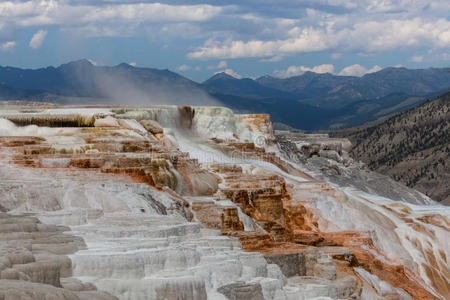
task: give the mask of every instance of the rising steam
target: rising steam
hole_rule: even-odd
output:
[[[152,70],[140,68],[136,68],[126,64],[122,64],[115,67],[100,67],[92,66],[89,62],[89,65],[76,65],[70,72],[76,76],[70,80],[77,83],[73,86],[78,86],[83,92],[82,96],[86,96],[97,99],[94,104],[114,104],[138,106],[167,105],[190,105],[213,106],[221,106],[220,102],[210,96],[195,83],[185,78],[179,76],[169,71]]]

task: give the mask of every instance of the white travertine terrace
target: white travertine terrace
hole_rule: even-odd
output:
[[[284,156],[277,143],[268,116],[248,115],[234,115],[229,109],[217,107],[160,107],[147,109],[107,108],[52,108],[33,113],[50,116],[79,115],[95,118],[94,127],[62,127],[16,126],[10,121],[0,118],[0,138],[17,136],[42,138],[41,146],[52,150],[28,164],[37,164],[38,168],[14,163],[17,148],[0,144],[0,209],[13,215],[31,213],[43,223],[69,226],[71,231],[66,233],[82,238],[87,247],[68,254],[72,265],[72,274],[68,277],[93,284],[96,288],[120,299],[240,299],[238,295],[253,299],[368,299],[387,297],[394,299],[414,299],[405,289],[409,286],[400,284],[390,277],[384,279],[367,271],[371,267],[345,265],[342,269],[336,258],[342,250],[348,255],[370,254],[386,266],[398,264],[407,267],[406,277],[432,299],[444,299],[450,293],[441,283],[449,280],[450,236],[450,209],[411,193],[411,201],[425,204],[420,205],[397,201],[327,181],[326,176],[317,179],[318,170],[309,171],[307,167]],[[317,246],[306,243],[302,258],[305,270],[293,275],[286,262],[292,253],[279,248],[275,258],[262,250],[248,252],[238,239],[253,233],[270,235],[263,213],[265,201],[256,213],[248,214],[248,208],[228,197],[236,190],[271,190],[269,200],[284,192],[273,183],[278,180],[284,181],[288,195],[282,202],[284,214],[280,223],[294,228],[297,224],[287,212],[303,206],[314,217],[310,217],[320,233],[345,237],[348,232],[370,238],[373,244],[361,244],[350,250],[331,243]],[[141,165],[150,161],[157,163],[164,187],[137,181],[125,173],[116,174],[109,169],[132,169],[136,166],[115,165],[120,160],[140,159]],[[237,213],[237,223],[242,222],[241,235],[222,235],[224,222],[220,223],[220,213],[227,208]],[[201,164],[194,168],[207,169],[207,173],[189,173],[170,159],[174,155],[183,157],[179,149]],[[86,160],[94,157],[106,163],[100,168],[72,166],[77,154]],[[141,120],[155,120],[164,128],[164,133],[152,134],[141,125]],[[254,149],[245,155],[236,150],[253,143],[266,151],[275,151],[274,155],[264,159],[259,158],[263,150]],[[130,145],[158,145],[159,152],[132,152]],[[240,172],[224,171],[220,164],[239,166]],[[292,234],[299,234],[306,230],[298,228]],[[113,154],[117,155],[114,161],[106,161]],[[19,109],[10,115],[25,114]],[[8,113],[0,112],[7,119]]]

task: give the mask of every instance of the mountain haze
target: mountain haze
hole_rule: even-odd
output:
[[[113,67],[105,66],[96,66],[86,59],[64,64],[56,68],[51,67],[34,70],[26,70],[9,67],[0,67],[0,82],[5,85],[17,89],[39,89],[51,94],[58,100],[59,95],[63,102],[66,97],[81,97],[98,98],[98,101],[110,103],[135,104],[180,104],[187,103],[206,104],[215,102],[202,90],[199,84],[168,70],[163,70],[148,68],[136,68],[124,63]],[[29,97],[47,99],[52,96],[42,94],[30,93]]]

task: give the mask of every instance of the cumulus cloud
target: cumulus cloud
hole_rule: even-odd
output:
[[[41,47],[43,43],[43,42],[47,35],[47,31],[45,30],[40,30],[36,33],[35,33],[29,43],[29,46],[33,49],[37,49]]]
[[[301,66],[303,65],[297,66],[293,65],[284,70],[277,70],[273,72],[274,76],[281,78],[286,78],[294,76],[302,75],[304,73],[308,71],[320,74],[328,73],[335,74],[335,69],[334,65],[330,64],[324,64],[311,67]],[[358,64],[354,64],[346,67],[341,70],[337,75],[348,76],[362,76],[366,74],[380,71],[382,69],[380,66],[376,65],[369,69],[366,68]]]
[[[87,60],[93,65],[95,66],[99,66],[100,64],[96,61],[88,58]]]
[[[450,52],[447,50],[439,50],[441,49],[436,50],[430,49],[425,53],[421,55],[412,55],[409,59],[408,61],[416,63],[420,63],[425,62],[429,63],[432,62],[441,61],[445,62],[449,60],[450,56]]]
[[[242,77],[241,75],[232,70],[233,69],[227,68],[229,69],[225,69],[217,72],[215,74],[221,73],[225,73],[237,79],[241,79]]]
[[[412,62],[423,62],[424,58],[424,56],[412,56],[409,60]]]
[[[79,3],[68,0],[32,0],[23,2],[15,1],[8,1],[0,3],[0,19],[7,20],[11,27],[32,27],[53,25],[65,30],[72,30],[87,36],[132,36],[138,32],[139,26],[147,24],[159,24],[163,26],[173,23],[185,23],[185,27],[190,23],[204,22],[216,16],[228,8],[204,4],[196,5],[173,5],[158,3],[131,3],[124,1],[107,2],[103,3],[99,1],[83,1]]]
[[[274,76],[282,78],[285,78],[300,75],[308,71],[310,71],[316,73],[334,73],[334,66],[330,64],[323,64],[316,66],[312,67],[298,66],[293,65],[284,70],[278,70],[274,71]]]
[[[227,62],[225,61],[221,61],[216,65],[210,65],[206,68],[210,70],[217,69],[222,69],[227,67]]]
[[[413,55],[413,51],[433,49],[440,53],[447,53],[450,48],[450,22],[448,15],[450,4],[449,0],[299,0],[283,0],[281,5],[274,6],[272,1],[258,1],[242,0],[218,1],[206,0],[201,4],[196,0],[176,1],[167,1],[167,4],[140,0],[29,0],[17,1],[0,1],[0,38],[4,41],[12,40],[15,33],[25,28],[32,30],[51,27],[82,38],[91,37],[129,37],[140,36],[161,41],[163,50],[179,38],[187,40],[195,40],[195,45],[189,45],[187,57],[191,59],[222,60],[245,58],[256,58],[261,62],[277,62],[284,58],[301,54],[327,51],[335,60],[346,54],[372,55],[403,49],[411,52],[408,57]],[[216,70],[229,68],[225,66]]]
[[[364,67],[358,64],[354,64],[354,65],[349,66],[342,69],[338,74],[338,75],[345,76],[356,76],[360,77],[366,74],[377,72],[381,70],[382,69],[380,66],[376,65],[371,68],[372,69],[367,69]]]
[[[304,28],[296,27],[291,30],[292,37],[286,39],[268,40],[258,40],[254,39],[247,41],[229,39],[225,41],[208,40],[204,44],[188,54],[190,59],[229,59],[258,57],[263,58],[277,56],[286,56],[304,53],[318,52],[323,50],[374,53],[410,47],[417,47],[427,44],[441,48],[450,48],[450,21],[443,19],[426,21],[419,18],[408,20],[363,21],[351,24],[347,27],[338,26],[337,21],[332,21],[325,27],[321,26]]]
[[[0,50],[5,51],[12,50],[16,46],[16,42],[14,41],[7,41],[1,44],[0,45]]]
[[[298,37],[285,40],[273,40],[267,41],[257,40],[245,41],[237,40],[239,41],[228,40],[223,43],[211,40],[207,41],[204,45],[196,50],[189,53],[188,57],[192,59],[230,59],[256,57],[270,57],[282,55],[290,55],[298,53],[315,52],[327,49],[327,44],[323,32],[310,28],[301,30]]]
[[[182,65],[181,65],[178,67],[177,68],[178,71],[187,71],[191,69],[191,67],[185,64],[184,64]]]
[[[260,62],[277,62],[282,60],[283,58],[283,56],[279,55],[275,56],[272,56],[274,57],[260,59]]]

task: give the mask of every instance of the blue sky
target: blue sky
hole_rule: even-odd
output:
[[[216,72],[224,71],[236,77],[257,77],[265,74],[281,77],[297,75],[309,70],[317,72],[359,76],[389,66],[404,66],[409,68],[450,67],[450,0],[274,0],[184,1],[84,0],[43,0],[17,1],[0,1],[0,65],[36,68],[50,65],[57,66],[68,61],[86,58],[99,65],[113,65],[125,62],[141,67],[153,67],[172,70],[197,81],[205,80]]]

